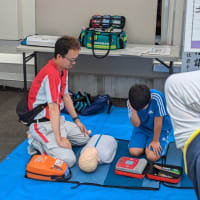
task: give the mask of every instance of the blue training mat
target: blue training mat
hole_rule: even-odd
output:
[[[127,200],[139,199],[140,200],[153,200],[157,199],[168,200],[181,200],[196,199],[196,196],[194,190],[188,189],[182,190],[174,188],[164,187],[166,186],[161,185],[160,190],[148,190],[126,189],[106,187],[101,187],[86,185],[82,185],[76,188],[76,184],[69,183],[55,182],[41,181],[29,179],[24,177],[25,173],[26,166],[30,158],[30,157],[27,153],[27,140],[26,140],[21,144],[10,154],[0,164],[0,199],[7,200],[64,200],[62,199],[79,200],[83,199],[92,200],[121,200],[125,198]]]
[[[0,163],[0,199],[5,200],[62,200],[66,199],[75,200],[80,200],[84,199],[91,200],[123,200],[121,199],[131,200],[135,199],[142,200],[153,200],[157,199],[168,200],[180,200],[197,199],[193,189],[181,189],[166,187],[161,183],[159,190],[123,189],[119,188],[91,186],[89,185],[82,185],[76,188],[77,184],[56,182],[41,181],[24,178],[26,166],[30,158],[30,157],[27,153],[27,140],[26,140],[21,144]],[[127,109],[113,106],[111,110],[111,114],[101,113],[97,115],[85,117],[81,115],[81,121],[86,125],[87,129],[91,129],[94,135],[98,133],[111,135],[119,139],[129,140],[132,130],[132,126],[127,115]],[[71,118],[66,115],[65,117],[71,120]],[[105,182],[110,178],[108,176]]]
[[[168,149],[167,153],[166,164],[171,165],[179,166],[183,168],[183,174],[179,183],[178,184],[162,183],[166,186],[178,188],[186,188],[184,189],[190,188],[188,189],[193,188],[193,184],[192,183],[188,177],[185,173],[184,166],[183,154],[181,150],[176,148],[176,146],[174,142],[172,143],[170,143]]]

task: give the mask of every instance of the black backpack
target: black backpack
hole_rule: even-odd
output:
[[[96,114],[104,111],[108,105],[108,108],[107,113],[110,113],[112,102],[110,97],[108,94],[104,95],[100,95],[96,96],[92,101],[90,94],[84,92],[84,96],[80,91],[78,93],[74,93],[71,91],[69,91],[71,97],[74,105],[74,107],[77,113],[81,114],[79,115],[84,115],[84,116]],[[68,113],[65,108],[61,111],[64,113]]]

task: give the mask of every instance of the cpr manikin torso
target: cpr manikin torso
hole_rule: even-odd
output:
[[[89,172],[93,172],[97,168],[98,164],[108,164],[112,162],[115,156],[117,149],[117,142],[112,136],[106,135],[101,135],[97,134],[97,135],[92,136],[88,142],[87,145],[84,146],[81,152],[79,159],[79,166],[82,171]]]

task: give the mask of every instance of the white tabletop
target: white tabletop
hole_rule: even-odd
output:
[[[180,47],[176,46],[160,45],[152,45],[132,44],[127,44],[126,48],[125,49],[113,50],[110,51],[109,56],[138,56],[148,58],[158,58],[164,60],[172,61],[176,61],[180,59]],[[49,47],[33,46],[24,45],[20,45],[18,46],[17,47],[17,51],[22,52],[28,53],[35,52],[47,52],[52,53],[54,52],[54,48]],[[92,55],[92,50],[84,47],[81,47],[80,54],[85,55]],[[95,50],[96,55],[104,55],[106,51],[104,50]]]

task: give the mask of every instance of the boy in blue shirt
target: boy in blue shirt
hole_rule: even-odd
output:
[[[132,156],[139,156],[145,152],[147,159],[151,161],[155,161],[159,160],[161,156],[165,154],[168,144],[168,136],[171,130],[172,130],[172,126],[170,118],[166,108],[166,101],[164,95],[160,91],[153,89],[149,89],[146,85],[140,84],[136,84],[130,88],[129,93],[128,105],[129,117],[134,127],[132,135],[129,144],[129,151]]]

